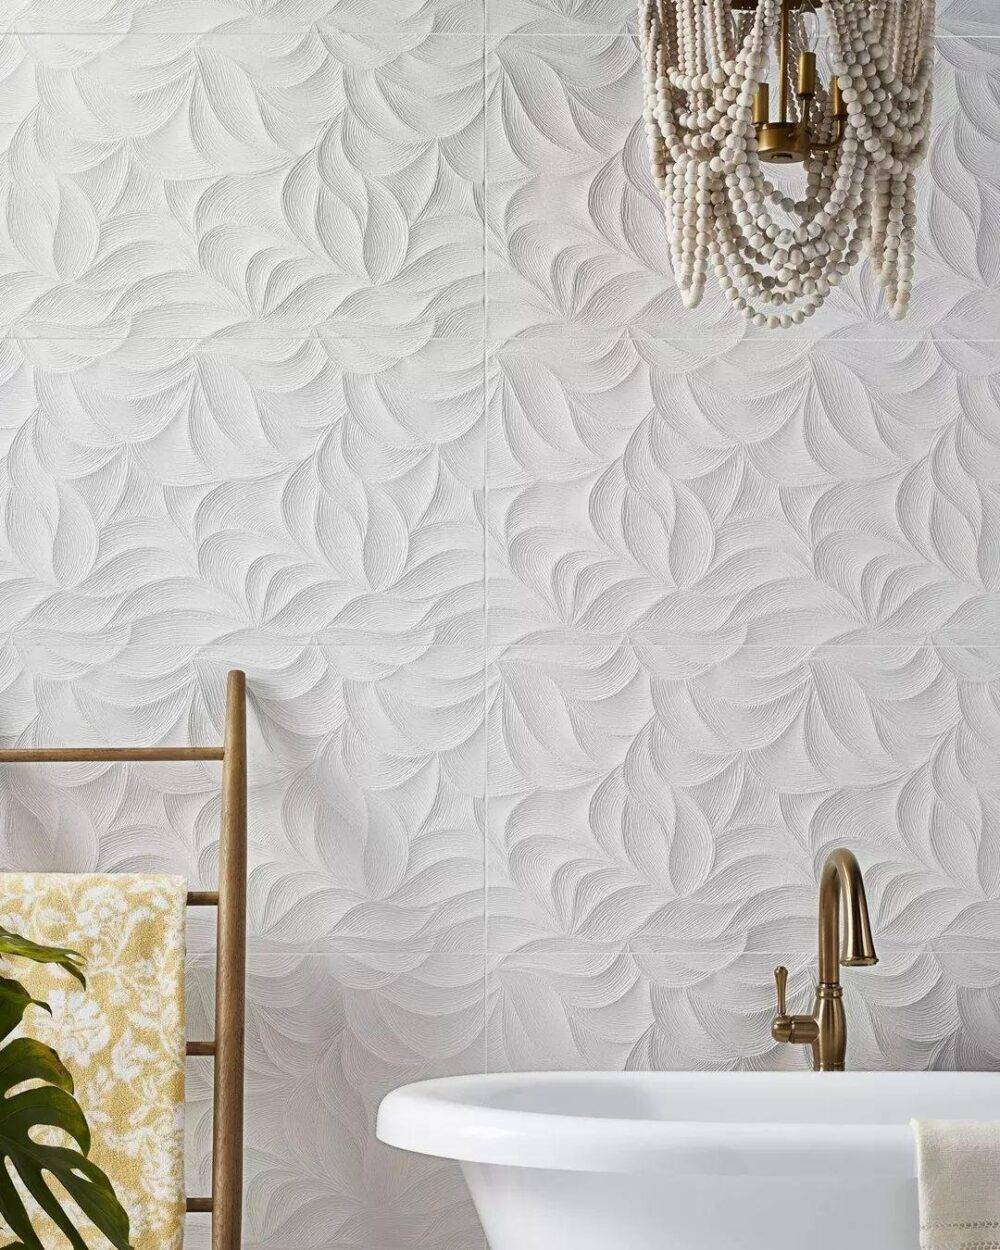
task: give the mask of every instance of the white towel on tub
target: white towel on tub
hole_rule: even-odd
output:
[[[915,1133],[917,1152],[921,1250],[1000,1250],[1000,1123],[965,1121],[914,1121],[912,1125]]]

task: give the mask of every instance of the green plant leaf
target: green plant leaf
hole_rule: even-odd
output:
[[[0,1048],[0,1215],[19,1241],[7,1245],[3,1250],[46,1250],[32,1226],[24,1201],[12,1178],[12,1172],[67,1239],[73,1250],[89,1250],[46,1178],[53,1178],[116,1250],[130,1250],[128,1215],[117,1199],[108,1176],[87,1157],[91,1145],[89,1127],[74,1094],[73,1079],[53,1049],[36,1040],[21,1037]],[[72,949],[40,945],[0,927],[0,954],[60,966],[86,988],[82,956]],[[0,976],[0,1041],[20,1025],[28,1007],[34,1005],[49,1011],[48,1003],[33,998],[19,982]],[[30,1132],[41,1125],[58,1128],[75,1142],[75,1148],[38,1143]],[[32,1087],[11,1093],[28,1082]]]
[[[0,1211],[13,1234],[20,1239],[5,1250],[46,1250],[32,1226],[28,1212],[11,1176],[12,1171],[65,1236],[74,1250],[87,1250],[87,1246],[47,1182],[52,1176],[116,1250],[130,1250],[128,1215],[118,1201],[108,1176],[86,1156],[90,1149],[90,1134],[83,1112],[73,1094],[73,1079],[54,1050],[32,1038],[17,1038],[0,1049]],[[78,1148],[41,1144],[30,1137],[31,1130],[41,1126],[54,1126],[72,1138]],[[44,1083],[13,1094],[9,1091],[30,1080]]]
[[[0,956],[4,955],[29,959],[34,962],[56,964],[68,972],[86,989],[86,980],[82,970],[85,960],[81,954],[72,949],[39,944],[0,926]]]
[[[0,1040],[4,1039],[21,1023],[24,1013],[28,1006],[33,1005],[40,1007],[46,1011],[50,1010],[47,1003],[33,998],[19,982],[0,976]]]

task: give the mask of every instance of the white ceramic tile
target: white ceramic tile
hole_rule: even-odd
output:
[[[87,642],[111,655],[130,639],[175,646],[186,638],[197,648],[242,630],[264,630],[292,641],[322,636],[425,645],[450,638],[467,644],[481,626],[483,599],[482,527],[477,499],[483,472],[481,344],[370,335],[317,334],[307,339],[251,339],[225,334],[203,341],[184,339],[8,339],[0,350],[0,393],[4,398],[0,502],[9,520],[0,547],[6,628],[26,649],[43,641],[69,654]]]
[[[435,651],[409,663],[369,656],[348,659],[333,653],[315,686],[289,701],[281,673],[264,682],[264,714],[274,718],[262,728],[267,741],[270,771],[254,794],[254,822],[258,849],[250,882],[252,924],[261,941],[305,948],[446,949],[476,952],[482,944],[483,870],[484,676],[479,652]]]
[[[11,137],[0,180],[7,229],[0,253],[4,322],[20,335],[53,336],[85,332],[119,336],[206,335],[237,326],[267,333],[309,333],[315,326],[360,325],[418,334],[482,333],[482,233],[479,208],[482,168],[482,42],[474,35],[428,33],[402,47],[333,39],[319,29],[264,33],[238,25],[203,34],[7,36],[5,47],[9,64],[1,125]]]
[[[121,33],[133,30],[145,33],[201,32],[241,22],[279,29],[307,29],[315,24],[351,41],[370,43],[373,39],[400,44],[422,38],[431,32],[472,32],[482,30],[484,0],[397,0],[391,22],[377,0],[0,0],[0,25],[18,33],[61,32]]]
[[[999,810],[996,697],[1000,686],[1000,651],[917,647],[857,647],[669,646],[622,638],[616,643],[512,648],[491,667],[488,769],[490,950],[502,952],[532,941],[580,942],[601,947],[680,951],[705,956],[802,946],[815,929],[817,877],[825,855],[841,842],[854,848],[865,867],[875,930],[892,947],[993,951],[1000,897],[995,839]]]
[[[497,33],[515,33],[526,36],[557,33],[568,36],[595,33],[635,33],[638,24],[636,0],[487,0],[487,22],[489,31]],[[992,0],[937,0],[937,29],[943,36],[954,33],[991,37],[1000,36],[1000,20]]]
[[[954,32],[960,34],[974,34],[980,37],[995,38],[1000,37],[1000,14],[991,0],[938,0],[938,29],[943,32]]]
[[[998,519],[993,503],[1000,457],[991,419],[1000,369],[1000,343],[968,346],[939,341],[772,340],[672,340],[634,332],[617,335],[521,335],[494,352],[489,371],[489,634],[494,647],[521,638],[631,634],[651,642],[703,642],[724,649],[748,642],[866,643],[903,639],[969,644],[1000,642],[1000,598],[994,566]]]
[[[636,30],[638,4],[632,0],[487,0],[487,25],[490,32],[526,35],[556,33],[567,35],[577,35],[598,32],[628,33]]]

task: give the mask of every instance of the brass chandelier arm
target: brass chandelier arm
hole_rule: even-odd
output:
[[[814,136],[811,105],[817,94],[818,80],[815,53],[808,50],[800,51],[796,73],[796,96],[800,105],[800,115],[797,121],[789,121],[791,36],[790,27],[791,12],[804,6],[793,0],[782,0],[778,38],[778,77],[779,99],[777,121],[770,120],[770,89],[767,83],[760,83],[754,103],[754,121],[760,158],[771,163],[803,163],[812,154],[828,152],[836,148],[842,140],[847,115],[836,76],[831,78],[830,100],[833,137],[823,141]]]
[[[845,125],[848,115],[842,99],[838,77],[834,76],[831,78],[830,95],[830,106],[834,129],[832,139],[825,141],[811,139],[810,144],[811,150],[815,152],[830,151],[838,146],[844,134]]]

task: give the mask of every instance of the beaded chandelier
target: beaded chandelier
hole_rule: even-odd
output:
[[[674,273],[687,308],[700,303],[708,270],[713,269],[724,293],[754,324],[784,328],[811,315],[866,252],[885,289],[892,317],[905,317],[912,283],[915,216],[915,170],[927,149],[931,103],[932,36],[935,0],[640,0],[640,25],[651,170],[663,202]],[[805,165],[805,180],[798,200],[765,177],[763,163]],[[817,50],[829,57],[829,83],[817,73]],[[773,65],[776,91],[765,81]]]

